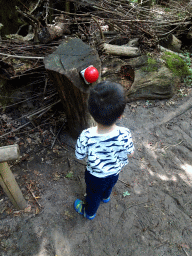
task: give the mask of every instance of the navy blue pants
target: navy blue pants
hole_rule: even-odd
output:
[[[95,177],[86,170],[85,172],[86,192],[86,199],[85,212],[90,216],[94,215],[99,207],[100,203],[102,200],[103,199],[107,199],[110,195],[112,191],[112,189],[116,183],[118,179],[119,175],[113,175],[102,178]]]

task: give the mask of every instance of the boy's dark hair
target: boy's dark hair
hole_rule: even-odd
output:
[[[120,84],[108,81],[104,81],[100,83],[99,83],[90,89],[90,92],[88,102],[88,109],[91,115],[97,123],[107,126],[111,125],[123,114],[126,104],[125,96],[123,87]]]

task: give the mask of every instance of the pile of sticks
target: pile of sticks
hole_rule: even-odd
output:
[[[47,7],[56,13],[65,15],[66,21],[70,20],[70,24],[76,24],[78,29],[77,34],[81,37],[84,35],[83,39],[89,40],[95,36],[96,37],[97,32],[100,32],[102,41],[106,34],[118,33],[120,35],[129,38],[140,38],[141,48],[149,50],[149,48],[154,47],[158,44],[159,40],[173,33],[177,36],[182,33],[189,30],[190,25],[192,24],[191,20],[192,16],[191,12],[192,8],[190,3],[185,3],[182,1],[176,1],[170,0],[169,4],[166,8],[158,5],[153,5],[149,8],[144,7],[140,4],[131,4],[130,1],[121,0],[109,1],[101,0],[103,1],[87,1],[85,0],[80,2],[76,13],[71,13]],[[83,13],[81,10],[86,4],[87,8],[91,7],[89,11]],[[105,26],[110,31],[103,31]],[[70,1],[75,3],[77,1]]]

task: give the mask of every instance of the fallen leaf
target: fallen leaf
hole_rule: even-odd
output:
[[[21,211],[14,211],[14,216],[19,216],[21,213]]]
[[[55,173],[54,174],[53,180],[55,181],[59,180],[61,176],[59,175],[61,174]]]
[[[4,207],[4,208],[0,210],[1,215],[5,210],[6,210],[7,206]]]
[[[71,214],[70,213],[70,212],[66,210],[64,213],[64,214],[66,218],[67,219],[75,217]]]
[[[36,206],[35,214],[39,214],[40,213],[40,209],[37,207]]]
[[[6,211],[7,214],[10,214],[14,211],[10,208],[7,208]]]
[[[34,174],[37,175],[39,175],[39,171],[34,170]]]
[[[24,212],[27,213],[31,212],[31,205],[30,205],[28,206],[24,209]]]
[[[32,138],[28,138],[26,139],[29,144],[30,144],[32,140],[30,139]]]

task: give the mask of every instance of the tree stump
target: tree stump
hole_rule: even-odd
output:
[[[51,80],[56,87],[59,93],[64,109],[67,119],[67,123],[71,137],[77,138],[81,131],[86,128],[90,127],[93,120],[90,115],[87,108],[87,100],[90,88],[92,86],[101,79],[99,78],[96,82],[92,84],[87,85],[84,80],[79,72],[91,65],[98,69],[100,74],[101,68],[101,63],[97,51],[77,38],[73,38],[65,41],[59,46],[55,52],[45,57],[44,61],[45,67]]]

